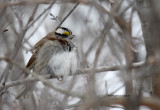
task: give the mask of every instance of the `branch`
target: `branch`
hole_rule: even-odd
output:
[[[60,23],[56,28],[56,29],[62,25],[62,24],[69,16],[76,8],[79,4],[78,2],[72,9],[66,16]]]
[[[41,18],[44,14],[45,13],[50,9],[51,9],[53,5],[55,2],[53,2],[47,7],[49,8],[44,9],[42,13],[36,18],[35,18],[34,22],[33,20],[30,24],[28,24],[26,29],[28,29],[32,26],[33,26],[35,22]]]
[[[42,4],[50,4],[51,2],[55,2],[58,0],[39,0],[33,1],[29,0],[31,1],[23,0],[25,1],[22,1],[11,3],[6,4],[0,3],[0,8],[5,8],[9,6],[18,6],[25,5],[25,6],[29,5]],[[90,2],[82,0],[77,0],[76,2],[72,0],[60,0],[57,2],[67,3],[65,2],[70,3],[79,3],[88,4],[92,4]]]
[[[49,4],[54,1],[57,1],[55,0],[48,0],[34,1],[28,1],[24,0],[24,1],[17,2],[5,4],[2,4],[1,2],[0,7],[0,8],[4,8],[10,6],[17,6],[26,5],[24,6],[28,5],[39,4]]]
[[[112,71],[116,71],[127,68],[129,66],[125,65],[118,65],[120,66],[116,65],[114,66],[108,66],[104,67],[90,68],[82,70],[77,70],[76,74],[78,75],[79,74],[85,74],[95,71],[96,73],[103,72]],[[140,62],[136,63],[133,63],[132,65],[132,69],[138,68],[144,65],[146,63],[144,62]]]
[[[125,107],[127,106],[127,103],[126,102],[128,101],[129,97],[124,97],[126,98],[120,97],[121,98],[115,97],[117,98],[111,98],[107,97],[103,99],[100,105],[105,106],[116,105],[118,105],[116,104],[121,105]],[[141,98],[139,104],[140,102],[140,105],[146,106],[154,110],[160,110],[160,101],[158,99],[151,97],[147,98],[149,97],[143,97]]]
[[[1,87],[0,85],[0,93],[2,94],[4,89],[6,89],[12,86],[21,85],[19,84],[24,84],[24,82],[27,83],[31,83],[33,81],[41,81],[46,85],[55,90],[61,93],[66,94],[73,97],[77,97],[81,99],[85,98],[84,97],[84,96],[80,94],[80,96],[78,93],[65,90],[58,88],[54,86],[48,81],[44,78],[34,72],[30,72],[28,69],[23,67],[12,60],[6,57],[2,58],[0,56],[0,60],[3,60],[13,65],[14,63],[14,65],[25,73],[28,74],[30,74],[35,78],[31,79],[23,79],[23,81],[17,81],[19,82],[15,81],[12,81],[15,83],[9,82],[11,83],[3,83]],[[52,77],[53,78],[58,78],[52,74],[53,75],[47,76],[45,76],[50,78]]]
[[[23,79],[15,81],[4,83],[0,86],[0,91],[4,90],[2,89],[7,89],[7,88],[19,85],[32,82],[38,81],[38,79],[32,78],[28,78],[30,77]],[[44,77],[46,78],[50,77],[48,76]]]
[[[0,86],[0,91],[1,91],[5,88],[7,88],[23,84],[33,82],[41,80],[39,79],[41,78],[45,79],[56,78],[56,76],[52,75],[35,75],[37,76],[41,77],[40,78],[35,77],[22,79],[20,80],[9,82],[5,83],[1,85]],[[124,66],[114,66],[104,67],[90,68],[81,70],[77,70],[74,74],[70,75],[71,76],[75,75],[86,74],[90,73],[94,71],[96,73],[103,72],[112,71],[116,71],[118,70],[127,68],[127,65],[122,65]],[[0,56],[0,60],[4,60],[9,63],[12,64],[13,64],[23,71],[28,74],[33,74],[30,72],[26,69],[17,64],[11,60],[7,58],[3,57],[5,58],[1,58]],[[134,63],[132,66],[133,69],[143,66],[145,62],[137,62],[139,63]]]

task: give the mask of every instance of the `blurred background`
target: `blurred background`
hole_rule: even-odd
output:
[[[0,110],[63,110],[125,110],[149,110],[153,109],[158,110],[160,109],[160,79],[160,71],[159,67],[160,61],[159,53],[160,41],[159,34],[160,26],[159,22],[160,12],[159,14],[160,1],[156,0],[0,0],[0,85]],[[30,58],[32,54],[31,50],[36,43],[50,32],[56,29],[60,22],[63,27],[69,28],[72,32],[76,36],[74,40],[78,50],[78,74],[66,77],[61,81],[57,80],[56,78],[48,79],[49,83],[61,90],[50,88],[40,81],[39,80],[36,87],[29,97],[15,100],[16,95],[25,82],[18,83],[18,81],[24,79],[25,66]],[[67,16],[69,12],[71,14]]]

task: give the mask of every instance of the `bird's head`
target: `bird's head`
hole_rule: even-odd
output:
[[[72,35],[72,31],[70,29],[63,27],[58,27],[55,32],[56,37],[58,38],[67,39],[71,39],[75,37],[75,35]]]

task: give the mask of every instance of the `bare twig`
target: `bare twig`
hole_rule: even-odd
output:
[[[42,0],[40,1],[23,1],[12,3],[6,4],[2,4],[1,2],[0,7],[0,8],[4,8],[10,6],[17,6],[26,5],[24,6],[28,5],[39,4],[48,4],[54,1],[57,1],[55,0]]]
[[[23,0],[25,1],[14,2],[16,3],[2,4],[1,2],[0,7],[1,8],[5,8],[9,6],[19,6],[23,5],[27,6],[28,5],[41,4],[50,4],[51,2],[55,2],[58,0],[45,0],[31,1]],[[59,3],[62,3],[60,2],[65,3],[65,2],[68,3],[75,3],[75,1],[71,0],[59,0],[58,4]],[[83,0],[77,0],[76,3],[90,4],[90,2]]]
[[[61,22],[56,28],[56,29],[62,25],[62,24],[69,16],[76,8],[79,4],[78,2],[72,9],[64,18]]]
[[[37,20],[41,18],[42,15],[43,17],[44,13],[46,13],[50,8],[51,10],[51,8],[55,2],[51,2],[53,3],[49,5],[47,9],[45,9],[39,16],[38,15],[36,19],[35,17],[35,20],[28,25],[26,29],[29,29],[32,25],[33,27],[33,25]]]
[[[27,36],[30,36],[23,40],[25,41],[22,42],[27,43],[28,43],[28,40],[35,34],[38,29],[38,27],[39,29],[42,24],[42,20],[43,22],[48,15],[49,11],[43,16],[43,17],[38,24],[36,28],[35,26],[35,28],[30,35]],[[30,47],[32,47],[31,44]],[[41,13],[42,14],[44,11]]]
[[[35,15],[39,6],[39,4],[36,4],[36,5],[33,11],[31,16],[30,16],[26,26],[28,26],[28,24],[32,21],[33,21]]]
[[[125,97],[122,97],[118,98],[120,97],[112,98],[107,97],[105,98],[104,98],[100,105],[103,106],[117,105],[115,104],[121,105],[125,107],[127,106],[127,103],[126,103],[129,98],[130,97],[126,98],[128,97],[123,98]],[[151,97],[147,98],[149,97],[141,97],[140,102],[139,101],[140,105],[142,105],[146,106],[154,110],[160,110],[160,103],[159,99]]]

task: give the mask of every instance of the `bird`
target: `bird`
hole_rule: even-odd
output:
[[[49,33],[43,38],[38,42],[35,45],[31,50],[32,50],[33,54],[29,60],[26,66],[26,68],[30,70],[31,71],[33,71],[39,75],[52,74],[56,76],[58,80],[60,78],[64,79],[62,78],[65,76],[67,76],[74,73],[77,69],[77,48],[74,43],[72,39],[76,36],[74,35],[73,35],[71,30],[67,28],[63,27],[58,27],[58,28],[53,31],[52,31]],[[16,99],[20,99],[19,98],[28,94],[28,92],[33,91],[35,84],[31,83],[27,83],[29,84],[25,84],[20,91],[16,96]]]

